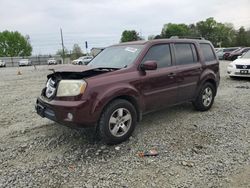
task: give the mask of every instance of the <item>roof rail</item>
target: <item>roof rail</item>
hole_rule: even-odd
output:
[[[170,39],[180,39],[178,38],[187,39],[195,39],[204,40],[206,39],[202,37],[198,37],[186,36],[171,36]]]

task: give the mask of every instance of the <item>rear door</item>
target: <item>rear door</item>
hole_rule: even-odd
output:
[[[199,60],[196,47],[195,44],[191,43],[176,43],[174,44],[175,58],[175,62],[177,70],[177,74],[176,76],[178,88],[177,97],[178,102],[181,102],[189,100],[193,98],[196,90],[197,86],[202,70],[202,66]]]
[[[141,92],[143,96],[145,108],[145,111],[150,111],[166,106],[176,103],[177,87],[175,73],[176,75],[176,67],[172,63],[172,56],[170,48],[170,44],[158,44],[151,47],[146,54],[143,59],[141,63],[149,60],[153,60],[157,61],[157,70],[153,70],[147,71],[141,75]]]

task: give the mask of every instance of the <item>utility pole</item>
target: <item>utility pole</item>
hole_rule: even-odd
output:
[[[88,56],[88,42],[86,40],[85,43],[86,53]]]
[[[64,49],[64,45],[63,38],[62,29],[60,27],[61,40],[62,47],[63,59],[63,65],[64,63],[65,53]]]

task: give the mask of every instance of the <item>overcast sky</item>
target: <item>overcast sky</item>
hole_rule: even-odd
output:
[[[88,41],[90,47],[103,47],[119,42],[120,37],[123,30],[135,29],[144,37],[147,39],[148,35],[156,35],[160,33],[164,23],[182,23],[189,24],[204,20],[209,17],[213,17],[219,22],[232,22],[237,30],[241,25],[250,29],[250,1],[248,0],[189,0],[95,0],[43,0],[39,1],[35,0],[0,0],[0,31],[7,30],[16,30],[20,32],[24,35],[29,35],[33,48],[33,54],[43,54],[54,53],[61,48],[60,43],[60,28],[62,28],[66,48],[70,50],[74,43],[78,43],[84,50],[84,41]]]

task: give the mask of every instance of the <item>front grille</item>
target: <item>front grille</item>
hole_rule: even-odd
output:
[[[250,69],[250,65],[236,65],[236,68],[239,69]]]

